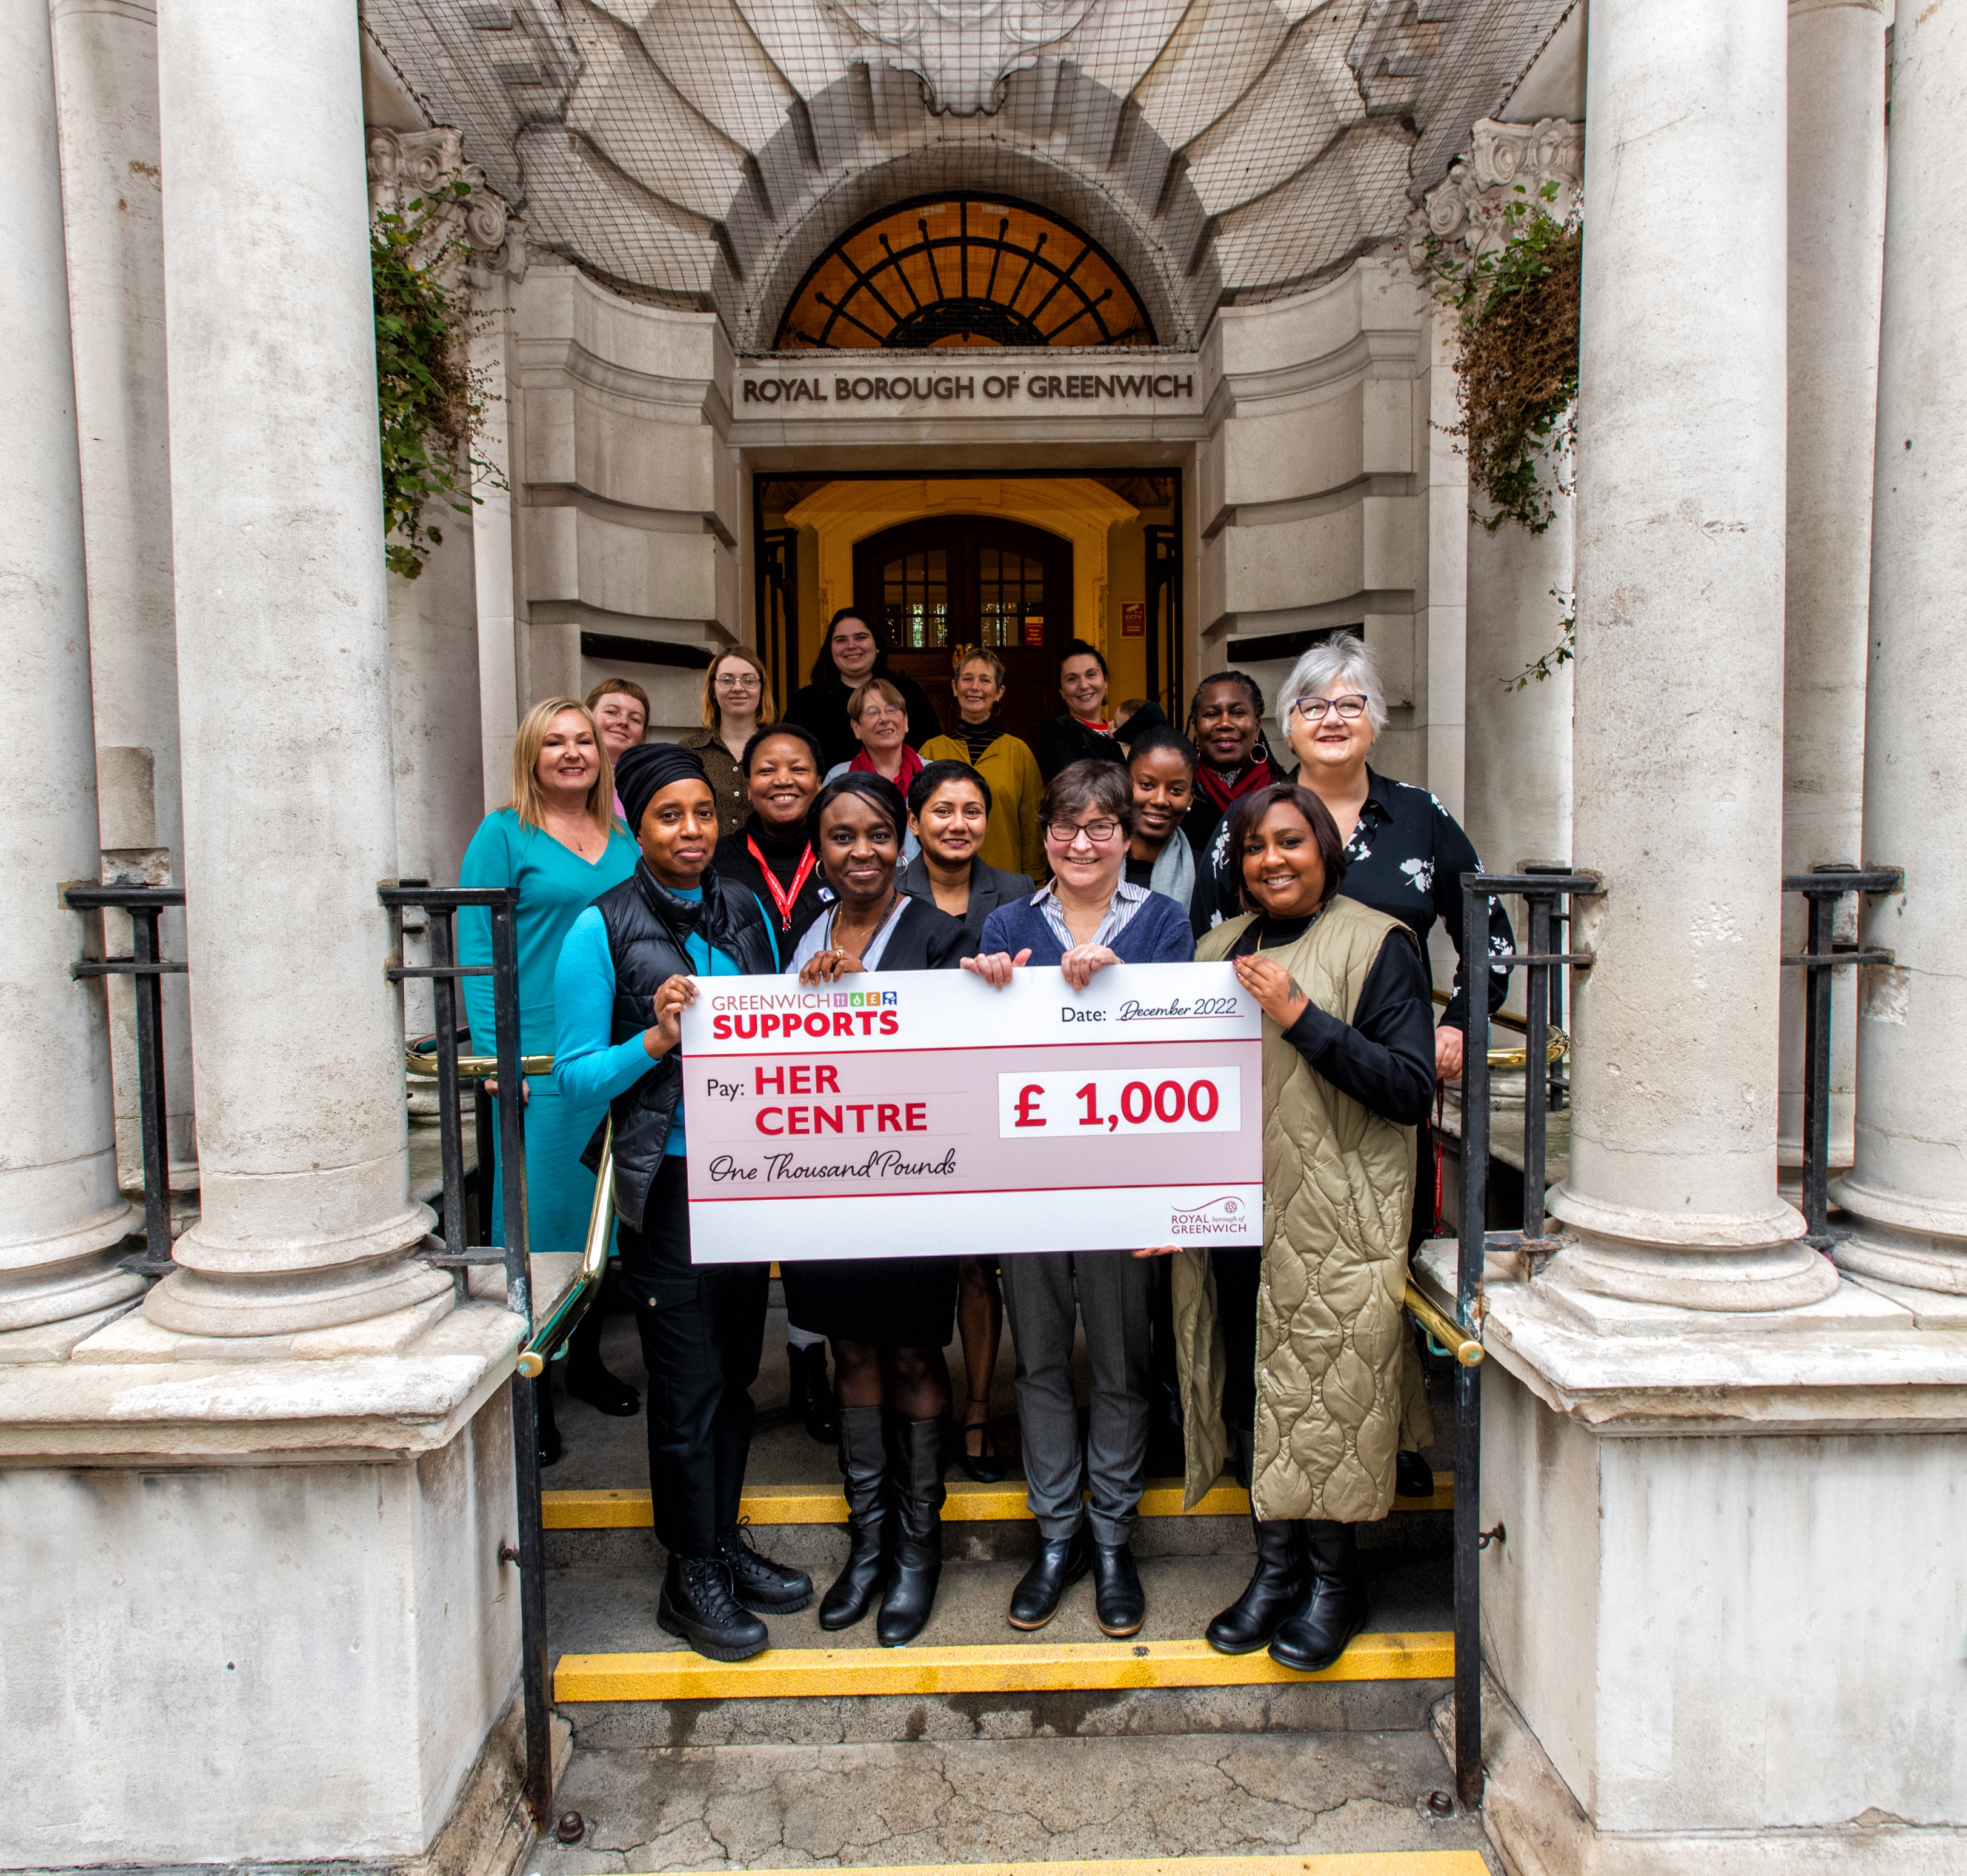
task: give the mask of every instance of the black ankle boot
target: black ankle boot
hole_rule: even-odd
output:
[[[788,1343],[787,1352],[791,1377],[790,1404],[793,1413],[802,1419],[809,1436],[824,1444],[833,1445],[839,1438],[839,1426],[832,1388],[827,1373],[827,1345],[822,1342],[803,1348]]]
[[[1284,1621],[1302,1606],[1310,1585],[1310,1566],[1301,1525],[1296,1520],[1257,1521],[1253,1517],[1257,1560],[1251,1581],[1238,1600],[1212,1620],[1205,1631],[1205,1639],[1216,1651],[1230,1655],[1245,1654],[1267,1646]]]
[[[1435,1474],[1426,1460],[1420,1453],[1402,1451],[1397,1453],[1395,1497],[1401,1500],[1431,1500],[1436,1490]]]
[[[1091,1568],[1094,1582],[1096,1620],[1102,1632],[1110,1638],[1123,1639],[1137,1634],[1145,1623],[1145,1597],[1130,1545],[1106,1545],[1094,1542]]]
[[[1092,1540],[1088,1526],[1084,1523],[1067,1539],[1040,1539],[1037,1556],[1014,1589],[1007,1619],[1013,1627],[1025,1631],[1035,1630],[1048,1623],[1055,1615],[1065,1590],[1086,1574],[1092,1563]]]
[[[896,1493],[898,1530],[893,1561],[877,1619],[877,1638],[882,1646],[900,1646],[919,1636],[930,1617],[942,1563],[941,1511],[946,1496],[944,1479],[944,1422],[939,1419],[904,1422],[898,1430]]]
[[[577,1367],[570,1354],[565,1378],[567,1390],[571,1397],[582,1400],[605,1415],[614,1417],[627,1417],[639,1413],[641,1402],[637,1390],[612,1374],[602,1365],[598,1355]]]
[[[1304,1672],[1318,1672],[1336,1662],[1351,1639],[1365,1627],[1370,1612],[1358,1557],[1355,1526],[1320,1519],[1304,1522],[1313,1579],[1310,1592],[1300,1613],[1284,1620],[1269,1645],[1270,1658],[1290,1669]]]
[[[719,1555],[729,1575],[733,1597],[740,1607],[758,1613],[792,1613],[804,1609],[812,1600],[814,1584],[808,1573],[778,1563],[758,1551],[742,1527],[732,1527],[719,1534]]]
[[[840,1410],[839,1455],[848,1508],[849,1554],[846,1564],[822,1600],[817,1619],[822,1630],[837,1631],[858,1623],[873,1606],[886,1574],[894,1531],[894,1517],[888,1503],[883,1409],[878,1407],[850,1407]]]
[[[767,1648],[769,1638],[766,1626],[757,1616],[740,1608],[733,1597],[727,1566],[718,1558],[683,1559],[671,1555],[659,1600],[657,1623],[664,1632],[683,1639],[699,1655],[719,1661],[741,1661]]]

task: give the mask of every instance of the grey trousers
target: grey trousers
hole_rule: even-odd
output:
[[[1150,1265],[1123,1249],[1086,1252],[1010,1254],[1000,1259],[1004,1300],[1016,1357],[1016,1387],[1029,1506],[1045,1539],[1069,1538],[1080,1526],[1082,1486],[1090,1483],[1092,1535],[1103,1546],[1128,1542],[1145,1481],[1151,1378]],[[1071,1367],[1076,1312],[1084,1318],[1092,1374],[1090,1424],[1083,1467]]]

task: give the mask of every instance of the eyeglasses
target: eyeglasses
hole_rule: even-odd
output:
[[[1296,701],[1294,709],[1306,719],[1315,723],[1323,719],[1329,710],[1336,712],[1342,721],[1356,721],[1365,711],[1368,700],[1364,694],[1355,693],[1331,699],[1319,696],[1300,698]]]
[[[1101,819],[1080,824],[1056,820],[1047,825],[1047,837],[1061,845],[1068,847],[1075,843],[1075,836],[1083,834],[1091,844],[1100,844],[1112,839],[1120,830],[1120,822],[1113,819]]]
[[[758,688],[761,681],[755,673],[746,673],[741,674],[720,673],[715,680],[718,688],[748,689]]]

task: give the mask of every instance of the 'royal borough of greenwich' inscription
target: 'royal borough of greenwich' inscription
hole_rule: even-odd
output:
[[[741,381],[741,403],[786,405],[805,402],[843,405],[874,402],[961,404],[967,402],[1051,401],[1190,398],[1194,396],[1194,374],[1170,373],[892,374],[822,376],[745,377]]]

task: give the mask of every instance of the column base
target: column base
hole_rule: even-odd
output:
[[[0,1333],[37,1329],[42,1325],[66,1323],[111,1311],[143,1293],[146,1280],[119,1269],[113,1251],[140,1219],[119,1196],[111,1207],[86,1224],[54,1238],[0,1245]]]
[[[157,1327],[181,1335],[224,1338],[281,1337],[344,1326],[428,1303],[452,1289],[450,1275],[411,1261],[405,1254],[434,1226],[430,1209],[415,1204],[386,1224],[341,1237],[255,1245],[218,1237],[202,1219],[179,1241],[175,1253],[184,1268],[166,1276],[144,1300],[144,1314]]]
[[[1765,1312],[1807,1306],[1836,1292],[1837,1271],[1813,1248],[1798,1242],[1807,1228],[1801,1213],[1779,1199],[1760,1215],[1690,1217],[1628,1209],[1583,1197],[1566,1183],[1550,1190],[1549,1214],[1572,1229],[1576,1238],[1557,1258],[1564,1280],[1578,1288],[1626,1300],[1694,1310]]]
[[[1837,1245],[1834,1254],[1839,1264],[1852,1273],[1911,1289],[1967,1296],[1967,1208],[1915,1200],[1873,1187],[1849,1174],[1832,1185],[1832,1198],[1855,1220],[1851,1235]]]

